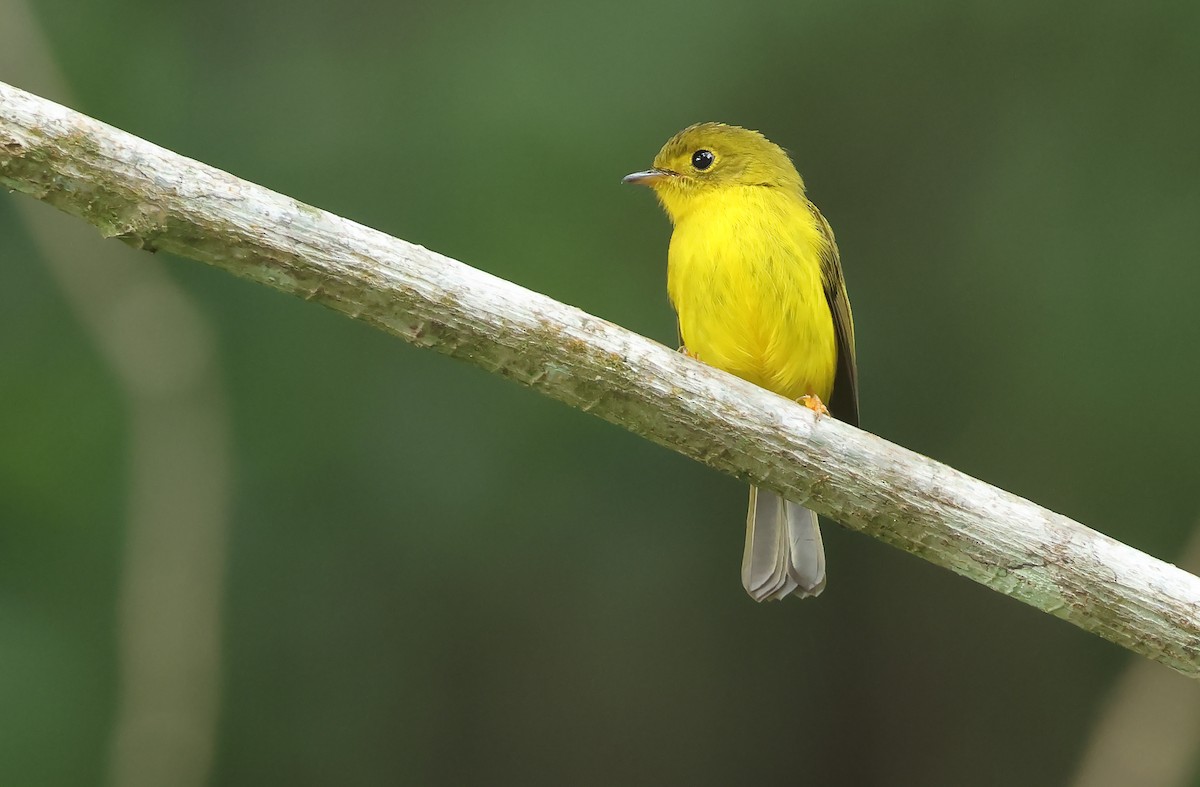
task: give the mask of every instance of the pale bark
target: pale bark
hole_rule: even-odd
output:
[[[43,99],[0,84],[0,184],[44,200],[139,248],[176,253],[338,310],[415,344],[463,359],[594,414],[726,473],[782,493],[822,514],[1193,676],[1200,675],[1200,579],[1055,513],[889,442],[809,410],[596,317],[433,252],[367,228],[187,159]]]

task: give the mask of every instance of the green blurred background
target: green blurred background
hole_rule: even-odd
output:
[[[792,151],[812,196],[836,229],[856,318],[864,427],[1172,561],[1196,528],[1200,309],[1200,5],[1190,2],[1061,4],[670,2],[552,3],[192,2],[33,0],[32,9],[79,110],[184,154],[512,280],[669,344],[675,335],[664,283],[668,224],[648,192],[619,185],[677,129],[703,119],[756,127]],[[188,261],[119,249],[139,265],[162,266],[212,332],[231,492],[221,551],[219,719],[205,779],[213,785],[556,784],[1056,785],[1070,782],[1128,655],[1113,645],[879,543],[826,524],[830,585],[818,602],[754,605],[740,588],[744,485],[482,371],[409,346],[337,314]],[[0,783],[77,786],[109,782],[122,692],[120,589],[128,555],[130,408],[114,373],[49,272],[17,204],[28,197],[0,195]]]

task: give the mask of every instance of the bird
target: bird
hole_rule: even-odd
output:
[[[667,290],[676,318],[682,353],[809,407],[817,412],[858,426],[858,389],[853,320],[836,242],[830,225],[807,196],[805,184],[787,152],[757,131],[725,123],[705,122],[689,126],[671,137],[656,155],[651,168],[626,175],[622,182],[650,186],[673,226],[668,252]],[[816,513],[769,490],[751,486],[741,582],[754,601],[818,596],[826,586],[825,555]]]

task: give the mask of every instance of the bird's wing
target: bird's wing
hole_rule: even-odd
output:
[[[853,318],[841,267],[839,254],[832,229],[816,207],[811,206],[827,241],[821,257],[821,267],[824,292],[834,322],[838,354],[835,380],[831,400],[828,404],[831,413],[838,419],[857,426],[859,421],[858,400],[858,387]]]

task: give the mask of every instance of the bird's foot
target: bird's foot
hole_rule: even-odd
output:
[[[822,415],[829,416],[831,413],[819,397],[815,395],[803,395],[796,401],[816,413],[818,417]]]
[[[686,345],[682,345],[678,348],[678,352],[682,353],[688,357],[698,361],[700,360],[699,355],[689,350]]]

